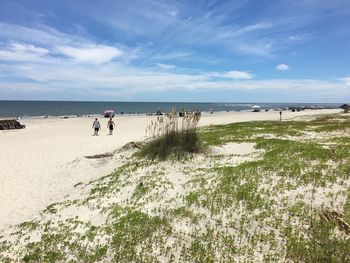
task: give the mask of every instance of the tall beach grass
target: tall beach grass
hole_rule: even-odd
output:
[[[175,109],[162,116],[158,116],[156,121],[152,121],[150,125],[147,127],[146,132],[147,136],[151,139],[141,150],[140,155],[152,159],[165,160],[169,158],[180,159],[187,157],[189,154],[202,152],[204,148],[198,133],[198,124],[201,116],[199,112],[183,112],[181,118]]]

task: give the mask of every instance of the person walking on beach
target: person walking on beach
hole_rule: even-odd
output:
[[[113,133],[113,131],[115,124],[114,122],[111,117],[110,120],[108,122],[107,126],[109,129],[109,135],[112,135]]]
[[[94,120],[92,127],[94,130],[94,136],[98,135],[98,133],[101,127],[100,122],[99,123],[98,118],[95,118],[95,122]]]

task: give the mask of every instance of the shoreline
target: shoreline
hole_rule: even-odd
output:
[[[268,111],[290,110],[294,109],[307,110],[312,109],[316,110],[323,109],[338,109],[342,103],[325,103],[319,102],[313,103],[291,102],[284,102],[280,103],[274,102],[108,102],[78,101],[18,101],[0,101],[0,118],[26,118],[37,117],[42,118],[46,116],[55,117],[72,116],[98,116],[103,115],[103,112],[108,109],[114,110],[117,115],[149,115],[154,114],[159,111],[163,113],[175,108],[179,111],[180,109],[192,110],[196,109],[202,112],[208,112],[212,111],[216,113],[221,112],[230,112],[251,111],[253,106],[260,105],[261,111],[270,110]]]
[[[88,159],[84,157],[113,151],[132,141],[140,141],[145,139],[145,128],[157,116],[135,115],[117,115],[116,120],[117,127],[113,136],[108,136],[106,124],[103,120],[101,136],[93,136],[91,128],[93,117],[83,117],[63,119],[59,118],[22,118],[26,125],[25,130],[9,130],[0,132],[0,147],[6,150],[6,154],[0,155],[0,183],[2,190],[0,194],[0,231],[6,229],[12,225],[25,221],[37,215],[50,204],[61,200],[74,191],[76,185],[100,178],[112,172],[123,162],[122,157],[112,158],[105,164],[96,159]],[[214,114],[203,114],[199,126],[213,125],[247,121],[270,120],[279,120],[279,115],[278,111],[260,112],[244,112],[214,112]],[[341,112],[338,108],[329,110],[307,110],[299,112],[283,112],[282,118],[289,119],[297,117]]]
[[[61,119],[84,118],[89,118],[93,117],[104,118],[104,115],[100,113],[92,113],[90,114],[77,114],[55,115],[30,115],[8,116],[0,116],[0,120],[7,119]],[[333,107],[325,108],[305,108],[298,111],[292,111],[291,109],[287,109],[273,108],[269,109],[261,108],[260,113],[267,112],[277,112],[281,111],[285,113],[292,112],[303,112],[325,110],[341,110],[338,108]],[[230,113],[255,112],[251,109],[244,109],[240,110],[212,110],[214,111],[205,110],[199,111],[203,114],[209,114],[207,115],[226,113]],[[114,117],[131,116],[158,116],[156,112],[134,112],[122,113],[116,112]],[[166,112],[162,112],[163,116]]]

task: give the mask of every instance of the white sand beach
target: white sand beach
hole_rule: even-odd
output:
[[[139,141],[146,138],[145,133],[146,127],[155,116],[116,116],[116,129],[114,135],[108,136],[107,119],[101,119],[102,129],[99,136],[92,136],[93,131],[91,127],[94,118],[71,118],[67,119],[53,118],[44,119],[32,118],[24,119],[27,128],[20,130],[0,131],[0,148],[2,152],[0,158],[0,230],[29,219],[36,215],[49,204],[59,201],[73,191],[75,185],[79,183],[85,183],[103,176],[113,171],[120,164],[119,160],[114,159],[107,163],[99,163],[98,161],[85,158],[84,156],[106,153],[114,150],[131,141]],[[203,115],[200,121],[201,126],[213,124],[225,124],[235,122],[257,120],[279,120],[279,113],[274,111],[268,112],[226,112]],[[318,114],[336,113],[341,110],[310,110],[299,112],[283,112],[283,119],[289,119],[300,116],[308,116]]]

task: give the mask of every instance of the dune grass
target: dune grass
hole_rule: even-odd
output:
[[[178,160],[184,159],[195,153],[200,153],[204,151],[204,147],[201,141],[201,138],[198,133],[198,123],[200,119],[199,113],[185,112],[183,117],[178,117],[178,113],[174,110],[165,115],[164,117],[158,117],[156,121],[151,123],[147,129],[146,133],[151,136],[151,140],[140,149],[139,156],[155,160],[155,159],[164,161],[170,158]]]
[[[139,156],[149,158],[153,160],[162,160],[173,159],[180,160],[189,157],[191,154],[204,152],[205,149],[201,141],[201,139],[196,129],[181,131],[172,131],[154,139],[148,143],[143,147],[139,153]]]

